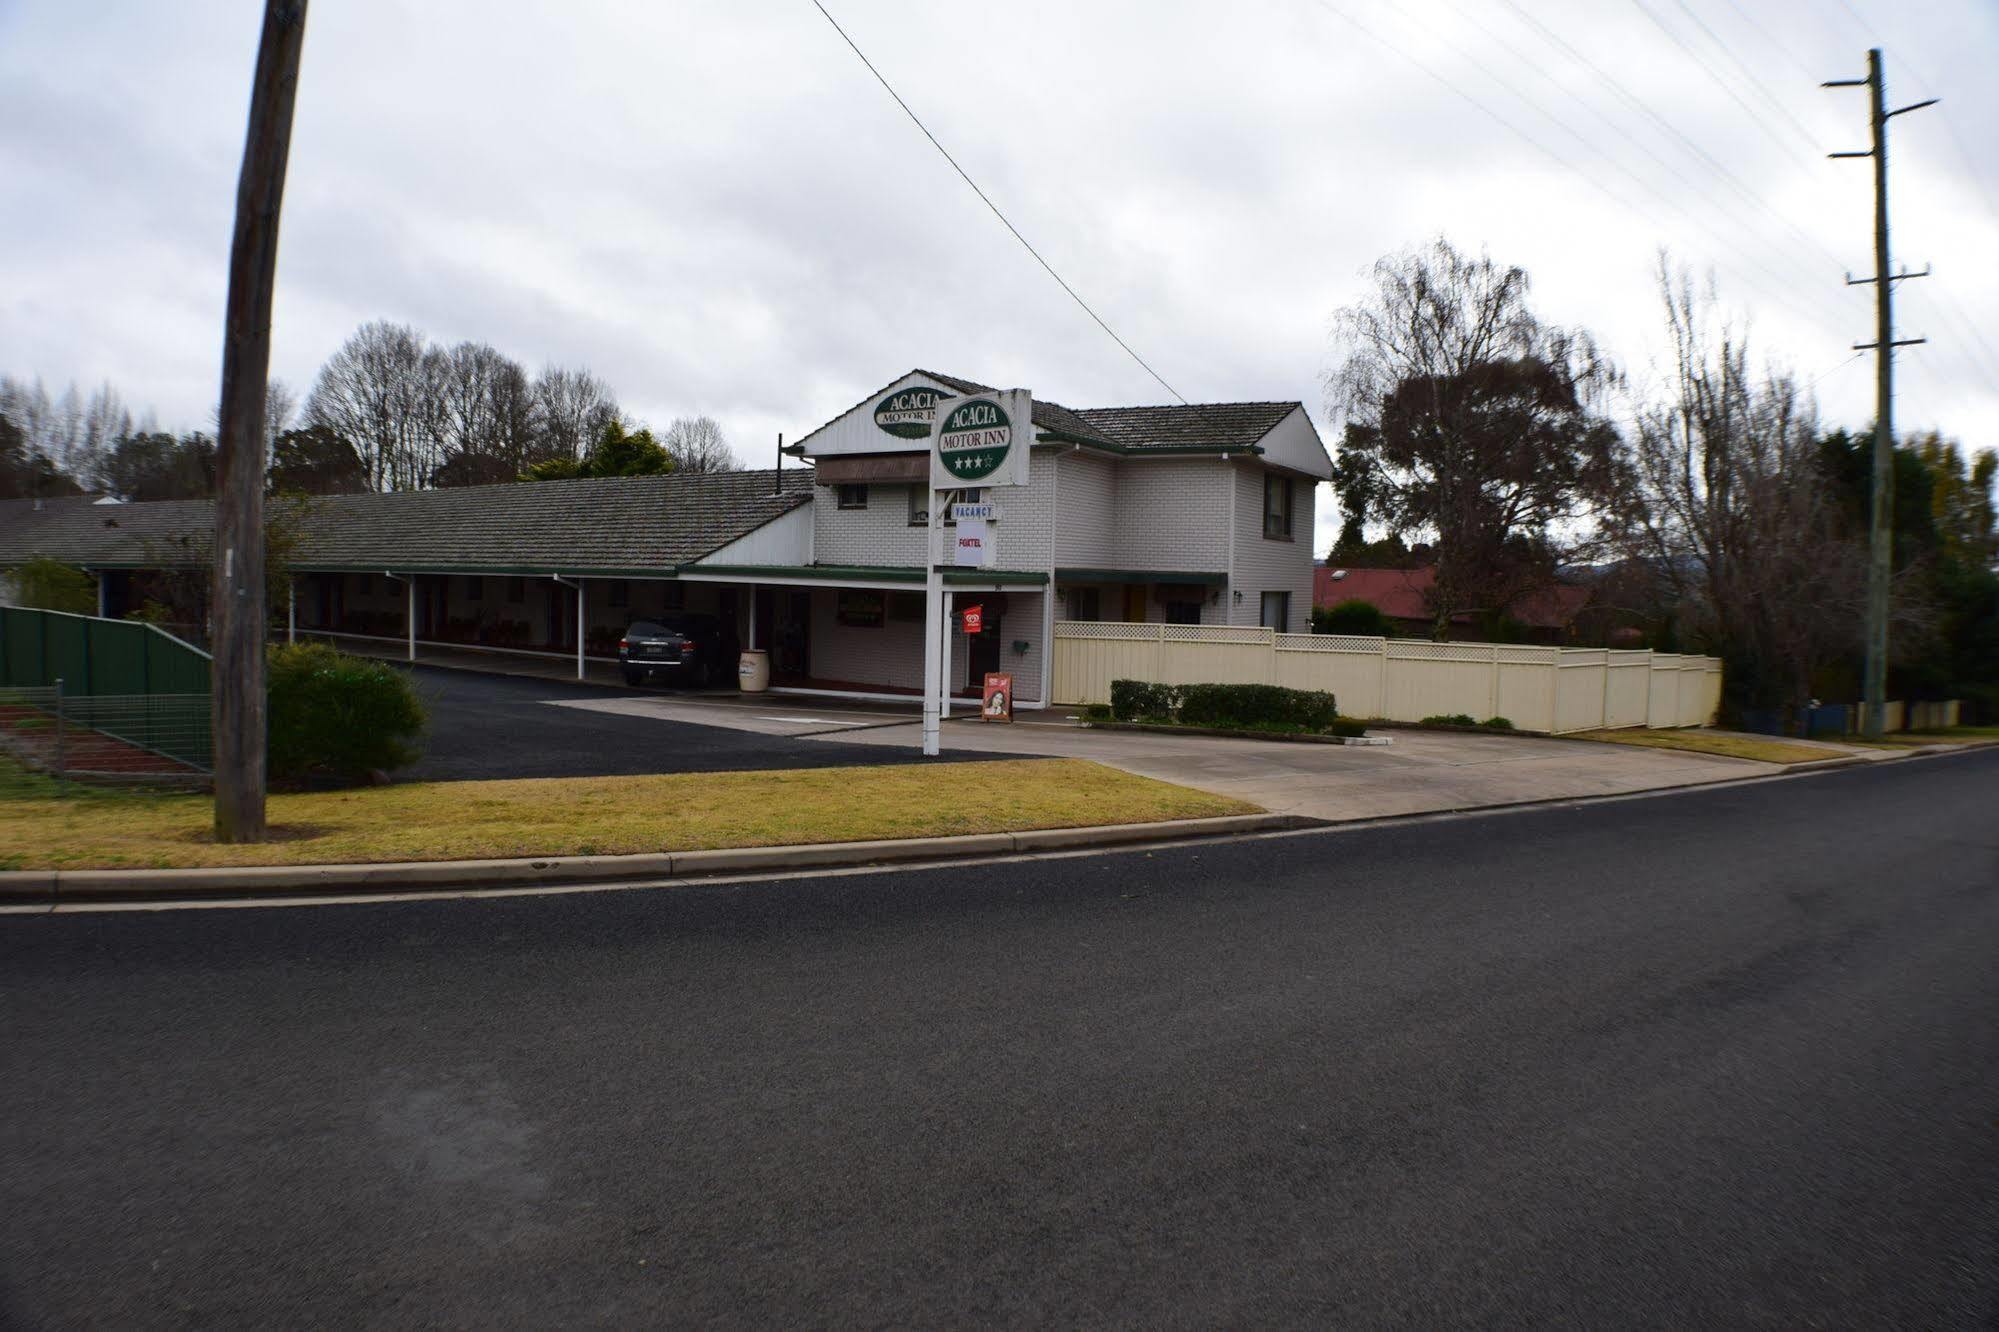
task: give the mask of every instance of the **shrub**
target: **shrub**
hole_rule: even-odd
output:
[[[1113,710],[1108,704],[1089,704],[1084,708],[1083,715],[1085,720],[1096,722],[1113,720]]]
[[[1499,716],[1493,716],[1477,724],[1483,728],[1498,731],[1511,731],[1515,729],[1509,719]]]
[[[1363,736],[1367,729],[1365,723],[1357,719],[1351,718],[1336,717],[1324,728],[1322,733],[1345,738],[1357,738]]]
[[[1180,687],[1178,720],[1185,725],[1229,728],[1271,725],[1313,732],[1323,731],[1337,716],[1335,698],[1330,692],[1287,689],[1279,686],[1244,684],[1199,684]]]
[[[1113,680],[1111,688],[1111,707],[1113,715],[1119,722],[1142,719],[1171,719],[1178,703],[1180,690],[1174,686],[1134,680]]]
[[[1315,607],[1312,612],[1312,633],[1319,634],[1383,637],[1392,637],[1392,622],[1379,607],[1363,599],[1350,599],[1328,607]]]
[[[268,765],[273,781],[356,784],[367,780],[372,770],[389,770],[412,763],[421,752],[419,741],[427,719],[409,676],[386,663],[342,653],[325,644],[303,643],[271,647],[268,656]]]
[[[83,571],[53,559],[39,556],[23,562],[10,575],[16,603],[22,607],[93,616],[98,613],[96,581]]]
[[[1450,726],[1473,727],[1479,724],[1469,714],[1437,714],[1424,717],[1419,724],[1425,726]]]

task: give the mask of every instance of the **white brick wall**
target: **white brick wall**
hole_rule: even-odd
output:
[[[1218,572],[1228,569],[1229,470],[1226,463],[1214,458],[1129,460],[1118,463],[1111,567],[1150,570]]]
[[[835,486],[816,486],[813,508],[815,561],[820,564],[922,567],[926,557],[927,529],[908,525],[909,486],[898,483],[870,484],[866,510],[840,510]],[[1051,567],[1051,548],[1054,537],[1055,467],[1059,449],[1036,448],[1028,486],[988,490],[985,497],[1001,505],[1002,519],[993,529],[998,541],[998,569],[1044,572]]]
[[[1115,568],[1116,555],[1115,534],[1118,463],[1099,455],[1078,451],[1057,455],[1057,521],[1054,536],[1054,564],[1064,567],[1089,568]]]
[[[835,486],[815,486],[813,506],[815,562],[828,565],[920,566],[925,562],[927,531],[908,524],[908,486],[899,483],[869,484],[866,510],[840,510]]]
[[[1228,623],[1254,626],[1260,622],[1262,592],[1287,591],[1291,592],[1289,632],[1309,632],[1313,583],[1312,562],[1315,484],[1303,478],[1294,478],[1292,540],[1270,540],[1263,536],[1263,484],[1268,469],[1244,463],[1233,468],[1236,538],[1228,604]],[[1237,604],[1232,593],[1240,590],[1243,599]]]

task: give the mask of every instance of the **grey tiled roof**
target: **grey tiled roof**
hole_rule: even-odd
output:
[[[771,471],[609,478],[326,497],[307,502],[295,564],[301,568],[441,570],[667,570],[700,558],[812,499],[812,470],[793,467],[782,472],[783,492],[775,494]],[[213,511],[208,500],[102,505],[59,499],[35,509],[31,500],[0,503],[0,566],[41,554],[73,563],[139,567],[206,558]]]
[[[1032,399],[1032,421],[1038,428],[1083,441],[1113,443],[1083,419],[1081,414],[1060,404],[1036,397]],[[995,387],[919,368],[915,371],[963,394],[997,392]]]
[[[1085,409],[1078,413],[1092,429],[1126,449],[1141,450],[1160,447],[1204,447],[1245,448],[1255,444],[1301,404],[1294,402],[1245,402]]]

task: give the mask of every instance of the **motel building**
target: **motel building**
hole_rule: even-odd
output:
[[[868,394],[785,450],[805,465],[760,471],[581,480],[328,497],[308,502],[292,562],[288,632],[379,654],[508,668],[534,657],[550,670],[613,670],[625,626],[673,610],[719,618],[726,662],[712,683],[733,686],[739,650],[767,651],[774,690],[912,699],[921,691],[927,525],[950,517],[930,512],[928,435],[936,402],[989,386],[917,369]],[[1332,473],[1327,451],[1299,401],[1073,409],[1036,398],[1028,485],[958,492],[956,501],[995,503],[990,566],[952,569],[944,583],[957,611],[979,606],[983,631],[967,636],[954,620],[947,680],[957,693],[974,697],[986,671],[1010,672],[1019,707],[1074,701],[1050,697],[1057,623],[1090,621],[1310,630],[1314,488]],[[100,613],[118,617],[138,608],[164,569],[206,564],[213,509],[206,500],[120,504],[67,499],[0,502],[0,568],[40,555],[82,567],[98,578]]]

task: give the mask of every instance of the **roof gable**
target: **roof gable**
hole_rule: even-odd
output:
[[[927,448],[925,437],[892,432],[876,420],[876,410],[890,398],[914,388],[933,388],[954,396],[998,392],[993,386],[958,377],[916,368],[869,395],[791,445],[786,451],[813,457],[919,451]],[[1032,403],[1032,420],[1039,433],[1074,442],[1114,448],[1113,442],[1097,432],[1079,414],[1057,403],[1035,397]]]

